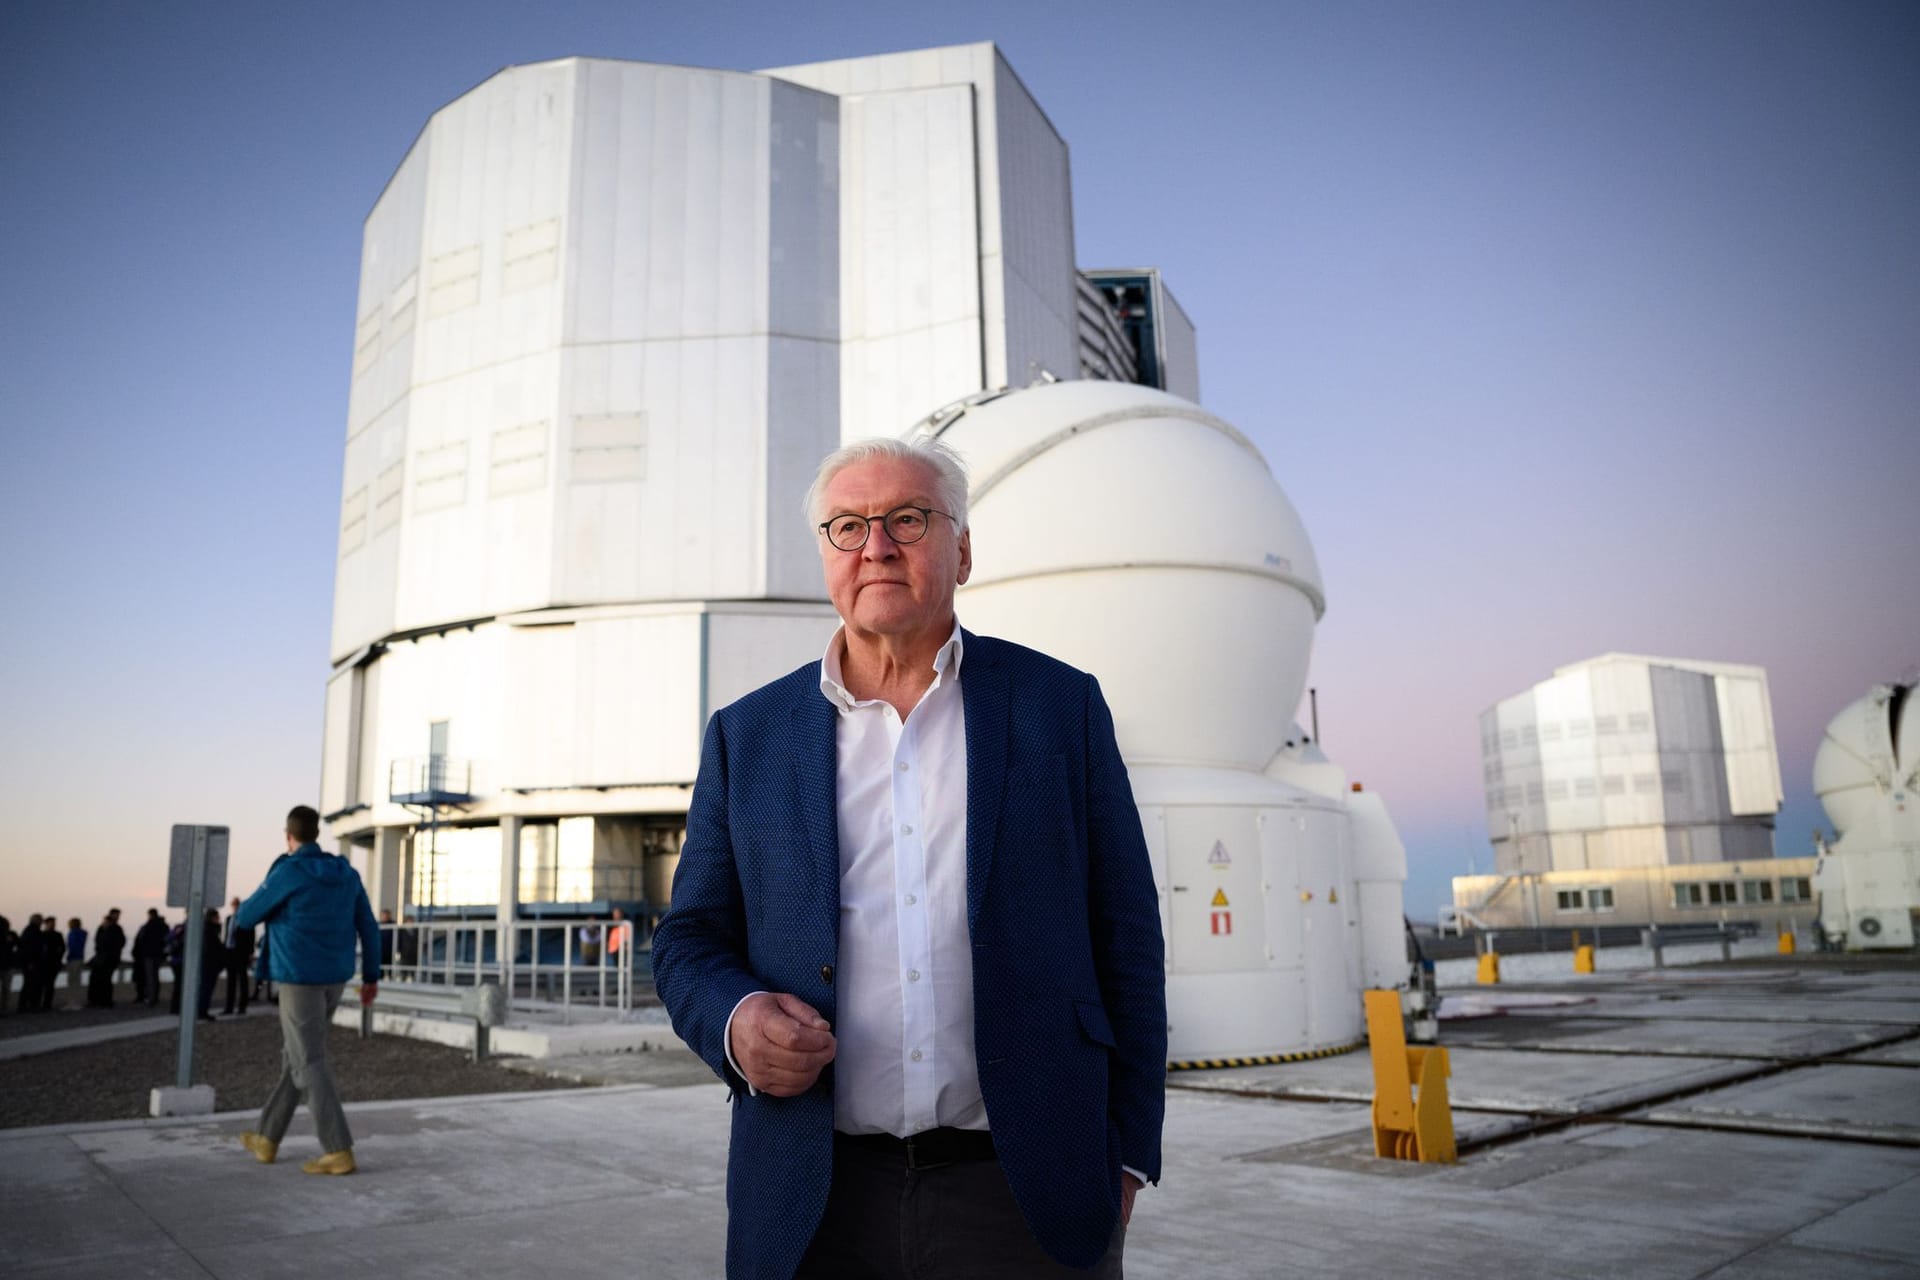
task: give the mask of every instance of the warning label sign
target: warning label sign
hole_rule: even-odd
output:
[[[1208,864],[1216,869],[1225,870],[1231,866],[1231,858],[1221,841],[1216,840],[1212,847],[1208,860]]]
[[[1211,934],[1217,936],[1230,936],[1232,932],[1231,912],[1227,909],[1229,901],[1223,889],[1217,889],[1210,903],[1211,911]]]

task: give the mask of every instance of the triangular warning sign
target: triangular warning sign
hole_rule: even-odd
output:
[[[1224,867],[1231,865],[1231,859],[1222,842],[1217,840],[1213,846],[1208,859],[1209,866]]]
[[[1210,905],[1215,908],[1223,908],[1229,905],[1228,899],[1223,889],[1217,889]]]
[[[1337,888],[1333,889],[1330,889],[1328,902],[1332,903],[1338,903],[1337,892]]]

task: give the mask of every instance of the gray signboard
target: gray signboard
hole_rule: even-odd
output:
[[[191,906],[193,857],[196,839],[205,839],[204,877],[200,887],[203,902],[220,903],[225,895],[229,841],[229,827],[177,824],[171,828],[171,848],[166,905],[173,907]]]

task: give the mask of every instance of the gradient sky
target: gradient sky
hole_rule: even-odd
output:
[[[1410,849],[1409,912],[1430,919],[1450,876],[1487,863],[1476,716],[1564,663],[1612,650],[1757,663],[1769,670],[1786,797],[1778,851],[1799,855],[1822,817],[1808,779],[1821,730],[1843,706],[1920,658],[1920,8],[1908,3],[1096,4],[133,3],[15,0],[0,7],[0,807],[0,913],[81,915],[160,902],[171,822],[231,824],[234,892],[250,891],[272,856],[286,807],[315,797],[361,222],[431,112],[506,65],[574,54],[744,68],[995,39],[1071,146],[1078,259],[1085,266],[1158,264],[1199,329],[1203,402],[1259,443],[1313,534],[1330,599],[1313,662],[1326,750],[1389,802]]]

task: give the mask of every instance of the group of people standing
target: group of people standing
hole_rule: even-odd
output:
[[[78,917],[70,918],[63,934],[54,913],[33,914],[19,933],[14,932],[8,919],[0,916],[0,1014],[7,1013],[13,972],[21,973],[20,993],[15,1008],[19,1013],[54,1010],[54,992],[59,974],[67,975],[68,1007],[79,1008],[82,983],[86,978],[86,1005],[111,1008],[114,978],[127,944],[117,908],[110,911],[91,935]],[[90,936],[95,944],[92,962],[87,960],[87,946]]]
[[[13,971],[22,974],[15,1012],[51,1011],[56,1008],[54,993],[60,973],[66,973],[67,1009],[80,1008],[84,976],[85,1007],[112,1008],[118,971],[129,957],[136,1002],[156,1008],[160,999],[162,966],[170,969],[173,981],[171,1012],[179,1011],[184,980],[186,921],[170,926],[155,908],[133,936],[130,955],[118,908],[113,908],[90,934],[78,918],[71,918],[63,934],[53,913],[33,914],[17,935],[6,917],[0,917],[0,1014],[8,1013]],[[218,908],[209,908],[205,916],[201,976],[197,1010],[202,1018],[211,1018],[211,996],[221,973],[227,976],[225,1013],[245,1013],[254,987],[255,929],[238,925],[230,913],[223,926]],[[236,913],[241,901],[235,897],[231,903]],[[88,959],[89,939],[94,946]]]

